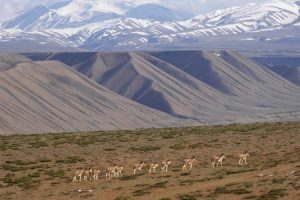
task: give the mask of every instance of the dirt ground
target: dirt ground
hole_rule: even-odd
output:
[[[184,128],[151,129],[143,130],[60,134],[0,136],[0,199],[89,199],[112,200],[142,199],[165,200],[173,199],[183,200],[206,199],[211,200],[228,199],[232,200],[241,199],[274,200],[279,199],[296,200],[300,199],[300,123],[269,123],[263,124],[194,127]],[[148,167],[134,176],[132,169],[134,163],[143,160],[147,163],[154,162],[159,162],[170,159],[172,163],[169,172],[162,174],[160,170],[155,174],[148,175]],[[78,167],[84,167],[101,168],[100,180],[92,181],[72,182],[74,171]],[[106,180],[104,170],[113,164],[124,165],[124,176],[118,179]],[[212,155],[223,154],[226,156],[223,167],[211,168]],[[182,171],[183,159],[196,156],[197,161],[191,171]],[[247,150],[250,154],[247,166],[238,167],[238,155]]]

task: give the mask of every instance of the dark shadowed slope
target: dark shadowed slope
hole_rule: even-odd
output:
[[[273,67],[269,67],[269,69],[270,69],[281,76],[295,84],[299,86],[300,86],[300,66],[275,66]]]
[[[60,132],[85,131],[115,129],[126,129],[152,127],[189,125],[189,122],[182,120],[181,123],[176,119],[159,111],[153,110],[116,94],[104,88],[93,81],[88,79],[60,62],[52,61],[47,61],[43,62],[26,62],[17,64],[16,66],[0,73],[0,133],[22,133],[45,132]]]
[[[294,56],[289,57],[285,56],[268,56],[264,57],[254,57],[253,59],[267,67],[271,70],[288,80],[297,85],[300,86],[300,57]]]
[[[254,61],[241,55],[236,52],[228,51],[221,52],[221,56],[225,61],[229,63],[233,66],[240,72],[246,75],[249,79],[247,84],[251,86],[251,90],[246,91],[248,96],[252,96],[252,94],[257,94],[258,98],[266,101],[267,102],[274,103],[274,107],[277,103],[278,106],[285,105],[298,105],[297,102],[299,101],[300,97],[299,87],[293,84],[286,79],[273,72],[273,71],[264,66],[258,64]]]
[[[287,106],[294,106],[299,107],[298,99],[300,98],[300,88],[274,73],[270,70],[263,66],[259,65],[253,61],[235,52],[227,51],[218,52],[204,51],[180,51],[178,52],[165,52],[153,53],[153,55],[172,64],[198,79],[204,82],[223,93],[228,95],[232,98],[253,105],[265,107],[272,107],[283,108]]]
[[[185,72],[198,79],[204,82],[223,93],[228,94],[232,94],[233,90],[230,83],[227,83],[227,80],[223,78],[224,74],[222,72],[223,70],[227,70],[228,66],[227,64],[217,59],[212,60],[212,55],[206,52],[202,51],[168,51],[164,52],[153,53],[152,55],[173,65]]]
[[[217,113],[225,119],[226,119],[226,109],[224,105],[226,103],[226,99],[219,93],[205,84],[197,80],[173,66],[158,60],[146,54],[138,53],[128,53],[129,59],[125,64],[113,68],[104,73],[99,83],[112,90],[120,94],[150,107],[155,108],[179,117],[187,117],[205,120],[208,116],[221,119],[221,117],[218,117]]]

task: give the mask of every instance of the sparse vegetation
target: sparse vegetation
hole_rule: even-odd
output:
[[[65,158],[67,159],[61,160],[57,160],[56,163],[73,164],[78,162],[82,162],[85,160],[76,156],[72,156],[70,157]]]
[[[182,144],[177,144],[169,146],[170,149],[178,150],[183,149],[185,149],[185,146]]]
[[[119,131],[34,135],[22,135],[0,136],[0,160],[4,162],[0,163],[0,199],[19,199],[31,193],[32,199],[78,199],[94,199],[100,196],[113,200],[150,199],[163,200],[188,199],[225,199],[229,196],[234,196],[238,199],[263,200],[275,200],[284,197],[293,199],[299,190],[300,186],[299,181],[300,163],[298,142],[300,138],[300,123],[269,123],[267,124],[260,124],[190,127],[182,128],[151,129],[131,131]],[[143,160],[147,163],[155,161],[159,162],[169,158],[172,162],[168,173],[161,174],[159,167],[156,174],[149,175],[146,169],[134,176],[132,172],[132,165],[136,162]],[[76,167],[101,168],[100,181],[95,181],[72,183],[73,174]],[[116,163],[124,166],[124,176],[119,179],[105,180],[104,175],[104,169]],[[211,155],[223,153],[227,155],[222,168],[211,168]],[[195,156],[197,160],[191,171],[182,172],[182,162],[185,158]],[[250,155],[248,166],[238,167],[238,153],[249,150]]]
[[[128,197],[119,196],[121,197],[117,197],[113,200],[130,200],[130,198]]]
[[[166,183],[167,185],[168,181],[163,181],[165,182],[159,182],[152,185],[145,185],[145,187],[141,189],[139,189],[133,192],[133,196],[143,196],[151,193],[152,190],[160,188],[160,189],[162,188],[166,188]]]
[[[219,196],[217,195],[224,194],[237,194],[235,195],[248,194],[252,192],[244,188],[241,188],[229,189],[225,187],[217,187],[214,192],[214,195]]]
[[[140,147],[134,147],[128,148],[132,151],[145,152],[156,151],[162,149],[158,146],[144,146]]]
[[[279,197],[283,197],[287,195],[286,193],[286,189],[273,189],[269,191],[268,192],[261,195],[258,199],[259,200],[275,200],[281,198]]]
[[[193,192],[190,194],[180,194],[178,197],[179,200],[193,200],[202,199],[203,197],[203,195],[201,191],[195,191],[197,192]]]
[[[36,188],[40,182],[41,181],[37,179],[35,179],[40,177],[40,175],[39,173],[35,173],[30,175],[17,178],[16,179],[14,174],[6,174],[4,178],[0,179],[5,183],[5,187],[16,186],[20,187],[21,188],[26,190],[29,189]]]
[[[48,146],[48,143],[47,142],[39,141],[36,141],[28,143],[32,146],[30,147],[33,148],[38,149],[39,148]]]
[[[58,171],[50,170],[52,171],[48,171],[47,174],[47,175],[51,177],[51,179],[57,178],[61,178],[64,177],[65,173],[64,170],[56,170]]]
[[[189,195],[180,195],[179,198],[181,200],[197,200],[197,198],[193,196]]]

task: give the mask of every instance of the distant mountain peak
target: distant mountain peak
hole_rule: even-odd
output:
[[[125,0],[127,1],[119,0],[103,0],[99,1],[95,0],[69,0],[66,1],[55,3],[49,6],[44,4],[41,4],[15,17],[3,22],[2,27],[9,29],[20,29],[28,31],[34,30],[60,28],[58,29],[73,28],[80,28],[80,27],[95,23],[101,23],[108,20],[119,18],[129,18],[127,17],[142,19],[152,19],[160,21],[165,21],[166,19],[174,21],[179,19],[183,19],[181,15],[189,16],[180,12],[178,15],[176,11],[158,5],[159,0]]]
[[[7,35],[5,42],[13,40],[13,42],[26,40],[35,41],[48,44],[49,39],[58,46],[62,46],[88,49],[93,51],[106,50],[116,50],[160,48],[202,46],[206,46],[207,41],[213,43],[213,47],[218,46],[215,39],[207,40],[207,38],[213,38],[217,36],[224,49],[222,36],[229,36],[224,39],[227,39],[231,45],[231,37],[239,42],[242,41],[248,44],[258,42],[267,45],[275,41],[296,41],[299,36],[300,22],[299,0],[270,0],[265,2],[255,3],[250,3],[243,6],[237,6],[205,13],[192,18],[188,13],[184,13],[168,8],[162,7],[159,0],[105,0],[101,1],[91,0],[72,0],[54,4],[48,7],[44,5],[40,5],[16,17],[2,23],[1,26],[7,32],[1,31],[0,35]],[[281,48],[278,42],[276,48]],[[267,32],[271,34],[264,34],[261,32]],[[17,33],[15,29],[20,29]]]
[[[126,13],[126,16],[141,19],[152,19],[158,21],[164,22],[185,20],[193,16],[189,13],[170,9],[157,4],[144,4],[139,6],[138,6],[131,9]]]

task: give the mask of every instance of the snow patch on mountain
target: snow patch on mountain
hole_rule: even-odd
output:
[[[124,0],[103,0],[99,1],[95,0],[69,0],[71,1],[61,2],[48,6],[42,4],[37,6],[32,9],[21,14],[2,23],[2,27],[7,29],[14,28],[20,29],[28,31],[43,29],[49,29],[58,28],[62,29],[69,28],[76,28],[84,26],[90,24],[104,21],[117,18],[124,17],[127,11],[140,5],[147,3],[159,3],[159,0]]]
[[[211,37],[227,35],[238,35],[272,31],[284,30],[288,28],[300,26],[300,0],[272,0],[261,3],[253,3],[215,11],[200,15],[190,19],[182,20],[182,16],[172,10],[159,6],[159,0],[104,0],[100,1],[94,0],[70,0],[70,1],[55,4],[49,7],[42,5],[36,7],[14,18],[7,20],[1,24],[0,37],[13,38],[16,40],[21,40],[28,37],[33,40],[39,34],[41,39],[48,37],[62,45],[66,45],[94,50],[109,50],[120,47],[135,48],[147,47],[183,43],[193,43],[203,37]],[[246,38],[253,38],[255,42],[257,37],[247,36],[244,41],[252,41]],[[9,31],[19,29],[18,33]],[[178,19],[173,22],[172,19]]]

